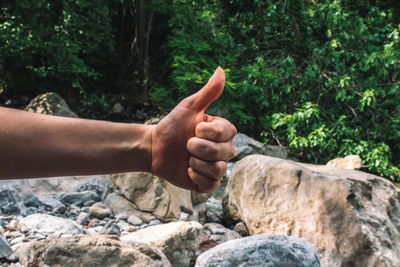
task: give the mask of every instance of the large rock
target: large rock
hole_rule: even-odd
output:
[[[196,262],[196,267],[207,267],[236,266],[240,267],[251,266],[263,266],[268,267],[285,266],[308,267],[320,267],[320,261],[316,252],[312,245],[304,240],[290,236],[281,236],[275,235],[263,234],[234,240],[223,243],[205,252],[199,256]]]
[[[162,267],[171,265],[162,252],[145,244],[138,243],[132,244],[132,246],[124,244],[117,240],[112,239],[106,236],[89,236],[76,236],[65,238],[53,238],[46,240],[29,242],[18,246],[16,253],[19,257],[22,264],[26,266],[50,266],[54,267],[61,266],[82,266],[80,267],[93,266],[124,267],[139,266],[158,266]]]
[[[189,266],[191,260],[194,256],[196,251],[199,247],[201,240],[201,234],[202,226],[197,222],[181,222],[174,222],[148,227],[133,233],[122,236],[121,241],[130,244],[133,242],[142,242],[159,249],[164,253],[174,267],[185,267]]]
[[[304,238],[316,247],[320,255],[323,266],[400,266],[400,190],[396,188],[388,181],[382,178],[362,172],[329,167],[300,164],[284,160],[263,156],[256,155],[247,157],[236,164],[227,186],[224,207],[227,219],[234,221],[244,221],[251,235],[263,233],[269,233],[298,236]]]
[[[116,174],[112,176],[112,184],[113,188],[120,192],[126,199],[135,204],[140,211],[149,212],[151,213],[160,220],[165,222],[177,220],[180,218],[181,211],[192,214],[193,210],[190,191],[179,188],[149,173],[141,172],[134,172],[132,173],[128,173]]]
[[[232,161],[237,161],[249,155],[254,154],[260,154],[285,159],[288,157],[287,149],[277,146],[265,145],[258,141],[253,139],[243,133],[239,133],[234,137],[233,142],[235,149],[235,155]]]
[[[82,228],[75,222],[71,220],[49,215],[43,214],[32,214],[22,219],[19,223],[26,224],[28,231],[34,231],[41,234],[48,235],[52,234],[56,232],[70,235],[74,235],[83,234]]]
[[[49,92],[38,96],[31,100],[29,104],[25,108],[26,111],[43,114],[75,118],[79,117],[73,112],[72,112],[65,100],[58,94],[54,92]]]

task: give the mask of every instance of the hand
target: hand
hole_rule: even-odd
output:
[[[206,115],[204,112],[211,103],[219,97],[223,90],[225,79],[224,71],[219,66],[213,75],[205,86],[199,91],[183,100],[162,120],[152,129],[152,173],[159,177],[163,178],[177,186],[202,193],[211,192],[219,187],[221,177],[225,174],[227,163],[234,155],[234,149],[232,141],[237,132],[236,128],[229,122],[222,118]]]

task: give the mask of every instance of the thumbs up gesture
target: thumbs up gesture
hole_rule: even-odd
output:
[[[231,159],[234,155],[234,149],[232,141],[237,132],[236,128],[228,121],[222,118],[210,116],[204,113],[208,106],[220,96],[223,90],[225,82],[225,75],[223,69],[218,67],[213,75],[205,86],[196,93],[184,99],[162,120],[152,129],[152,159],[151,170],[153,174],[166,180],[179,187],[202,193],[215,191],[214,190],[219,187],[221,177],[225,174],[227,166],[227,161]]]

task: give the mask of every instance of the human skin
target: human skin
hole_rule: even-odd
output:
[[[234,126],[223,118],[209,116],[204,113],[209,104],[218,98],[223,90],[225,79],[223,70],[219,67],[206,85],[198,92],[182,101],[162,120],[156,125],[145,125],[60,117],[4,108],[0,108],[0,179],[19,179],[24,178],[103,174],[123,172],[142,171],[149,172],[170,182],[179,187],[199,192],[210,192],[218,188],[221,178],[226,171],[226,162],[234,156],[232,141],[237,132]]]

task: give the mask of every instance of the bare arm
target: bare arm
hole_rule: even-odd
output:
[[[223,70],[219,67],[207,84],[195,94],[183,100],[156,126],[147,125],[119,123],[60,117],[38,114],[4,108],[0,108],[0,179],[4,179],[101,174],[136,171],[150,172],[180,187],[200,192],[209,192],[214,190],[220,185],[220,179],[226,171],[227,161],[234,156],[232,141],[237,129],[225,119],[206,115],[204,112],[210,103],[217,99],[223,90],[225,79]]]
[[[0,178],[4,179],[61,176],[68,175],[84,175],[134,171],[150,171],[151,163],[151,130],[154,126],[135,124],[116,123],[110,122],[60,117],[15,110],[0,107]]]

